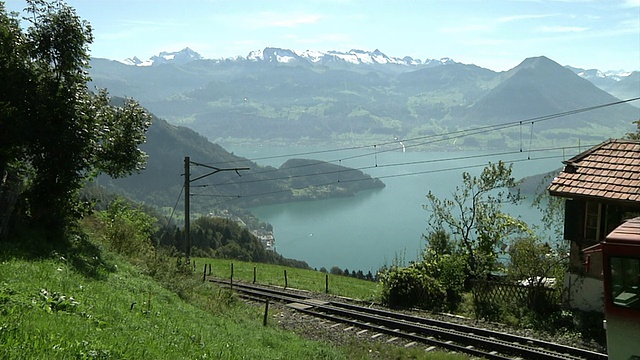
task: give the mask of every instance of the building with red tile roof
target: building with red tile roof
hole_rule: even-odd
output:
[[[606,141],[564,162],[564,169],[549,185],[548,190],[551,195],[566,198],[565,209],[564,239],[571,242],[569,274],[567,274],[564,285],[567,291],[567,306],[584,310],[602,310],[602,259],[599,253],[585,254],[583,250],[598,243],[627,219],[640,215],[640,140],[617,139]]]
[[[549,191],[552,195],[571,198],[578,197],[586,197],[594,199],[635,203],[640,202],[640,140],[609,140],[594,147],[564,162],[565,168],[549,187]]]

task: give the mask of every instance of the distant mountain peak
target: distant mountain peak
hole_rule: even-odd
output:
[[[154,65],[172,62],[171,63],[183,64],[192,61],[199,60],[203,59],[200,54],[192,50],[188,47],[176,52],[167,52],[163,51],[157,56],[150,57]]]
[[[560,66],[559,64],[545,56],[536,56],[538,57],[533,57],[527,58],[520,63],[516,68],[531,68],[541,66],[550,66],[548,65],[556,66]]]
[[[127,58],[122,61],[124,64],[136,66],[142,66],[143,62],[144,61],[140,60],[137,56],[132,57],[134,58]]]
[[[176,52],[170,52],[162,51],[156,56],[152,56],[149,60],[145,61],[140,60],[137,56],[120,61],[126,65],[141,66],[155,66],[168,63],[181,64],[203,59],[201,55],[188,47]]]
[[[564,66],[581,77],[591,81],[595,83],[599,86],[604,87],[620,81],[630,76],[635,72],[631,72],[622,70],[614,70],[602,71],[598,69],[587,69],[577,68],[569,66]]]
[[[568,75],[573,75],[572,71],[545,56],[539,56],[537,57],[533,57],[527,58],[515,67],[509,70],[505,74],[506,78],[520,74],[534,74],[532,73],[540,74],[545,74],[545,76],[551,76],[562,77]]]
[[[333,50],[326,51],[306,50],[301,52],[277,47],[266,47],[265,49],[250,51],[246,57],[238,56],[225,59],[219,61],[246,61],[285,64],[302,63],[326,65],[336,64],[346,64],[376,66],[389,65],[412,66],[435,66],[452,64],[457,63],[449,58],[419,60],[409,56],[405,56],[401,58],[388,56],[379,49],[369,51],[358,49],[352,49],[346,52]],[[146,61],[141,60],[136,56],[119,61],[130,66],[155,66],[163,64],[184,64],[192,61],[204,59],[200,54],[188,47],[172,53],[164,51]]]
[[[424,65],[433,66],[456,63],[447,57],[439,60],[429,59],[424,61],[407,56],[401,58],[391,57],[379,50],[369,51],[358,49],[352,49],[346,52],[333,50],[325,51],[306,50],[302,52],[286,49],[268,47],[263,50],[258,50],[252,51],[247,55],[246,60],[261,62],[261,61],[282,63],[301,62],[307,62],[313,64],[343,64],[366,65],[392,65],[413,66]]]

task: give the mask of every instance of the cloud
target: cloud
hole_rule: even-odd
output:
[[[545,33],[578,33],[583,32],[588,30],[590,29],[586,27],[570,26],[544,26],[537,28],[537,31]]]
[[[640,22],[636,19],[629,19],[627,20],[623,20],[618,23],[616,27],[608,30],[607,32],[614,34],[636,34],[640,33]]]
[[[626,0],[624,1],[623,2],[622,7],[628,8],[639,7],[640,7],[640,0]]]
[[[350,35],[342,33],[330,33],[324,34],[319,36],[303,38],[297,37],[296,41],[301,44],[318,44],[327,42],[330,43],[334,42],[337,43],[349,42],[353,40]]]
[[[497,19],[498,24],[499,23],[504,23],[516,21],[527,20],[537,19],[551,17],[560,15],[555,13],[553,14],[538,14],[520,15],[516,15],[501,17]]]
[[[520,21],[524,21],[551,17],[560,15],[556,13],[550,14],[532,14],[514,15],[485,20],[482,24],[478,23],[452,27],[446,27],[439,30],[443,33],[451,34],[462,33],[469,33],[493,31],[497,30],[500,25],[512,22]]]
[[[503,46],[507,45],[512,44],[512,41],[504,39],[490,38],[478,38],[474,39],[470,39],[466,41],[464,41],[465,44],[471,46]]]
[[[245,21],[258,28],[273,27],[285,27],[289,28],[296,27],[300,25],[316,24],[323,16],[316,14],[292,13],[288,13],[262,12],[264,13],[255,14],[250,17],[245,19]]]
[[[102,28],[102,31],[95,34],[97,39],[112,40],[118,40],[139,38],[147,34],[154,34],[167,29],[184,28],[186,24],[169,20],[170,21],[157,21],[135,20],[124,20],[114,23],[108,28]]]
[[[470,25],[457,26],[453,27],[447,27],[440,29],[440,32],[449,34],[464,33],[471,33],[475,32],[491,30],[491,26],[480,24],[473,24],[475,25],[470,24]]]

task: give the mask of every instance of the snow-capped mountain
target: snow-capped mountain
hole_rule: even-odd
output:
[[[401,71],[411,71],[413,67],[422,68],[453,64],[457,63],[450,58],[420,60],[407,56],[401,58],[388,56],[379,50],[369,51],[354,49],[345,52],[332,50],[328,51],[321,51],[309,50],[301,51],[272,47],[266,47],[265,49],[250,51],[246,57],[239,56],[223,59],[208,60],[215,62],[234,62],[238,63],[245,62],[279,64],[312,65],[339,66],[349,65],[372,66],[382,69],[388,69],[388,65],[396,69],[405,68]],[[206,60],[199,53],[187,47],[179,51],[173,52],[163,52],[144,61],[136,57],[128,58],[119,62],[133,66],[155,66],[163,64],[183,64],[197,60]],[[622,70],[614,71],[602,71],[595,69],[586,69],[564,66],[581,77],[586,79],[604,89],[628,77],[633,72],[626,72]]]
[[[287,49],[268,47],[262,50],[251,51],[246,57],[239,56],[232,58],[225,59],[225,61],[243,61],[277,63],[283,64],[304,63],[328,65],[335,64],[376,65],[394,65],[427,67],[456,63],[450,58],[420,60],[407,56],[401,58],[388,56],[379,50],[368,51],[353,49],[346,52],[336,51],[320,51],[308,50],[301,52]],[[137,57],[128,58],[120,62],[128,65],[137,66],[154,66],[167,63],[182,64],[192,61],[204,59],[201,55],[188,48],[175,52],[161,52],[158,56],[154,56],[144,62]]]
[[[144,62],[137,57],[138,56],[135,56],[131,58],[127,58],[122,61],[121,62],[127,65],[138,66],[148,66],[152,65],[152,62],[150,60],[146,62]]]
[[[596,69],[587,69],[577,68],[569,66],[565,66],[579,76],[589,81],[601,89],[606,91],[621,99],[634,97],[638,96],[638,88],[637,71],[631,72],[621,70],[613,70],[603,71]]]
[[[577,68],[565,66],[581,77],[594,82],[602,81],[615,82],[619,81],[627,77],[632,74],[632,72],[621,70],[613,70],[603,71],[596,69],[587,69]]]
[[[282,63],[305,62],[309,62],[315,64],[328,64],[345,63],[359,65],[384,65],[391,64],[409,66],[433,66],[454,63],[454,61],[448,58],[437,60],[429,59],[425,61],[407,56],[401,58],[388,56],[377,49],[372,52],[368,51],[353,49],[346,52],[334,51],[320,51],[308,50],[301,52],[297,52],[292,50],[276,48],[267,48],[250,52],[245,60],[260,62],[261,61]]]
[[[155,66],[168,63],[178,64],[182,64],[197,60],[202,60],[203,58],[200,54],[187,47],[177,52],[162,52],[157,56],[152,56],[149,60],[143,61],[136,56],[126,59],[121,62],[127,65],[138,66]]]
[[[247,55],[246,60],[253,61],[264,61],[274,63],[291,63],[295,62],[304,61],[304,59],[302,58],[293,51],[287,49],[273,48],[266,48],[263,50],[258,50],[252,51]]]

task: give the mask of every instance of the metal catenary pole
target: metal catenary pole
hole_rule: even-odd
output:
[[[184,160],[185,172],[185,202],[184,200],[185,208],[185,253],[186,263],[190,263],[190,249],[191,245],[190,238],[190,183],[215,174],[219,172],[228,171],[235,171],[240,176],[239,170],[250,170],[250,167],[223,168],[220,168],[204,164],[190,161],[190,157],[186,156]],[[192,179],[190,177],[190,165],[193,165],[205,167],[214,170],[210,172]]]
[[[185,210],[184,226],[185,248],[185,260],[188,265],[190,258],[190,195],[190,159],[187,155],[184,160],[185,174],[185,182],[184,186],[185,190],[185,198],[184,202]]]

